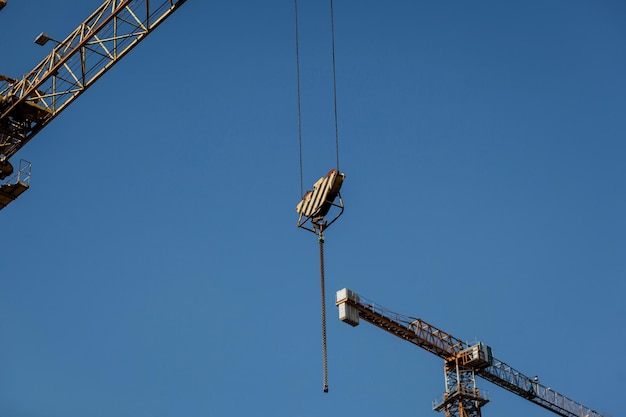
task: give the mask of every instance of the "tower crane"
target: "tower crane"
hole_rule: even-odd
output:
[[[444,366],[446,390],[441,400],[433,401],[433,410],[438,411],[445,411],[446,417],[481,417],[481,408],[489,401],[487,396],[476,387],[476,375],[487,380],[562,417],[602,417],[599,413],[574,401],[544,385],[540,384],[536,377],[530,378],[494,357],[489,346],[480,342],[471,345],[418,318],[411,317],[392,312],[365,299],[349,289],[345,288],[336,293],[336,303],[338,307],[340,320],[354,327],[358,325],[360,318],[402,339],[412,343],[444,359]]]
[[[36,66],[19,80],[0,74],[0,181],[6,181],[0,185],[0,210],[29,188],[30,180],[30,163],[22,160],[16,173],[10,159],[60,113],[187,0],[107,0],[62,41],[57,41],[42,32],[34,41],[42,46],[49,41],[56,43],[53,50]],[[4,7],[7,1],[1,0],[0,8]]]

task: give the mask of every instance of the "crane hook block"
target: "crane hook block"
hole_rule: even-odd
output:
[[[312,191],[307,191],[300,202],[296,205],[296,210],[299,215],[297,226],[318,234],[324,229],[328,227],[342,215],[344,207],[340,191],[345,175],[336,169],[331,169],[326,176],[319,179],[314,185]],[[325,217],[333,206],[340,210],[331,221],[324,220]],[[307,225],[310,221],[311,226]],[[338,202],[334,201],[338,198]]]

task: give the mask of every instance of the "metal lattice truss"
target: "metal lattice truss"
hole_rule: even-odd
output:
[[[447,360],[444,366],[445,375],[446,391],[442,400],[433,402],[433,409],[436,411],[445,411],[446,417],[460,416],[461,417],[481,417],[481,408],[489,401],[485,393],[481,393],[476,386],[475,375],[473,369],[465,369],[459,365],[459,361],[455,359]]]
[[[0,76],[0,157],[8,158],[14,154],[55,117],[182,4],[186,0],[107,0],[87,19],[63,41],[57,43],[52,52],[31,71],[19,81],[5,76]]]
[[[544,386],[537,381],[521,373],[505,363],[494,358],[493,365],[483,370],[476,370],[477,375],[494,383],[559,415],[567,417],[602,417],[599,413],[574,401],[550,388]]]
[[[358,317],[402,339],[410,342],[442,358],[448,363],[457,359],[463,359],[463,353],[473,346],[429,324],[420,319],[395,313],[372,302],[349,290],[344,289],[338,292],[337,306],[345,304],[358,310]],[[602,417],[599,413],[572,400],[539,383],[535,378],[531,378],[516,370],[502,361],[492,358],[490,366],[473,369],[466,368],[483,378],[563,417]],[[446,371],[446,386],[454,374]],[[354,326],[359,323],[353,320],[350,324]],[[456,371],[456,375],[463,375],[463,369],[461,373]],[[340,299],[340,294],[348,295]]]

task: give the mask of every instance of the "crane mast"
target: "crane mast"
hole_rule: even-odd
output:
[[[489,401],[486,395],[477,389],[475,377],[479,376],[562,417],[602,417],[599,413],[574,401],[539,383],[538,379],[528,377],[505,363],[493,357],[491,349],[483,343],[469,344],[420,319],[392,312],[365,299],[349,289],[344,288],[336,293],[336,302],[341,320],[352,326],[358,325],[360,318],[402,339],[412,343],[438,356],[443,359],[446,383],[446,390],[441,400],[433,403],[433,409],[437,411],[445,411],[447,417],[455,416],[464,417],[481,417],[481,407]]]
[[[21,79],[0,75],[0,181],[14,174],[9,159],[15,154],[61,112],[187,0],[107,0],[63,41],[56,41],[43,33],[34,41],[42,45],[51,40],[56,44],[50,54]],[[0,209],[29,186],[24,181],[26,174],[21,169],[17,172],[23,174],[14,181],[9,180],[0,186]]]

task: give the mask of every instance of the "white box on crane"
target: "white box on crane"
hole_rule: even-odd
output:
[[[464,366],[470,367],[474,369],[482,369],[492,365],[493,361],[493,356],[491,347],[479,341],[478,343],[459,353],[459,357],[461,360],[461,364]]]
[[[339,316],[340,320],[354,327],[359,324],[359,311],[355,306],[348,302],[349,301],[357,305],[360,301],[358,294],[346,288],[339,290],[336,294],[336,304],[339,310]]]

